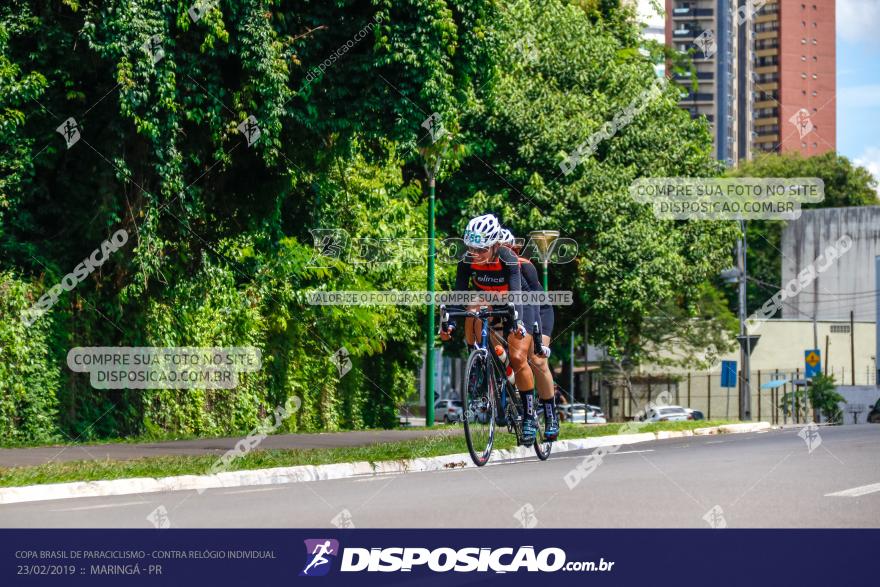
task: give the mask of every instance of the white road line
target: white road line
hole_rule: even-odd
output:
[[[613,452],[607,452],[602,458],[613,455],[632,454],[640,453],[655,452],[654,449],[650,449],[646,450],[623,451]],[[559,456],[555,457],[551,454],[550,460],[554,461],[559,460],[578,459],[582,460],[586,457],[584,455],[568,456]]]
[[[252,493],[274,491],[282,487],[280,485],[269,487],[264,487],[252,489],[248,489],[231,491],[222,492],[221,495],[230,495]]]
[[[880,483],[875,483],[832,493],[826,494],[825,497],[857,497],[880,491]]]
[[[140,501],[136,502],[130,502],[107,504],[88,506],[84,506],[51,510],[53,512],[66,512],[90,510],[103,509],[136,505],[143,505],[149,503],[145,501]]]

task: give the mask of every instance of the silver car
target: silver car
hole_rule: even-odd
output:
[[[434,417],[435,421],[442,421],[446,423],[450,423],[460,421],[463,410],[461,400],[441,399],[436,402],[434,408]]]
[[[695,418],[686,409],[680,406],[657,406],[649,409],[639,420],[649,422],[682,421],[692,420]]]

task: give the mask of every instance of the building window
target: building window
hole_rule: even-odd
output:
[[[846,333],[846,334],[850,333],[850,326],[845,324],[832,324],[830,327],[830,332],[833,333]]]
[[[812,96],[815,97],[817,96],[817,91],[812,91]]]
[[[802,73],[802,77],[803,79],[807,79],[807,75],[806,73]]]
[[[802,55],[801,59],[803,60],[801,61],[806,61],[806,56]]]
[[[807,44],[807,39],[805,38],[802,39],[802,43],[803,45]]]
[[[812,74],[812,79],[815,79],[813,80],[817,79],[817,74],[813,73],[815,74]]]

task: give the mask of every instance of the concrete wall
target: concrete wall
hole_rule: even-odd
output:
[[[853,241],[852,247],[795,297],[787,300],[782,310],[782,316],[788,318],[811,318],[816,310],[818,320],[849,320],[850,309],[855,312],[855,321],[876,322],[875,256],[880,255],[880,206],[857,207],[805,210],[800,218],[787,224],[782,233],[782,285],[789,283],[802,270],[811,264],[844,234],[849,235]]]
[[[873,386],[837,386],[837,392],[845,398],[845,402],[840,402],[839,406],[843,410],[844,424],[865,424],[867,421],[867,416],[873,406],[880,397],[880,388]]]
[[[837,332],[849,328],[849,320],[843,321],[817,321],[817,331],[824,371],[826,363],[829,375],[834,374],[838,383],[850,384],[852,380],[852,356],[851,347],[854,347],[855,369],[855,385],[874,384],[874,369],[875,339],[874,322],[854,322],[853,346],[848,332]],[[811,321],[783,319],[764,321],[759,332],[761,337],[751,354],[750,370],[790,372],[794,375],[799,369],[802,376],[804,369],[804,350],[813,348],[813,326]],[[707,372],[720,377],[720,360],[739,360],[739,348],[720,357],[718,362]],[[665,373],[665,370],[651,365],[645,365],[641,372],[648,374]],[[661,353],[666,358],[674,356],[669,352]],[[828,339],[828,352],[826,357],[826,335]]]

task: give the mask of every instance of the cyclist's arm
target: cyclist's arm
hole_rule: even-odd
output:
[[[539,278],[536,267],[528,259],[524,259],[521,264],[521,269],[523,277],[531,291],[543,292],[544,290]],[[554,320],[554,311],[552,305],[549,303],[539,305],[539,312],[536,312],[542,334],[550,335]]]
[[[499,260],[502,264],[506,282],[508,286],[508,291],[512,293],[519,293],[523,291],[527,291],[523,283],[518,256],[508,248],[502,247],[499,251]],[[521,321],[524,316],[522,303],[515,303],[514,305],[518,316],[517,321]]]
[[[536,269],[532,263],[526,259],[520,259],[520,270],[522,274],[522,278],[526,289],[531,292],[542,292],[543,288],[538,277]],[[535,319],[539,322],[539,327],[542,327],[540,312],[535,311],[534,314]],[[532,325],[530,324],[525,325],[530,333],[531,331]]]
[[[460,260],[457,266],[454,291],[467,291],[469,288],[470,279],[472,270],[469,262],[465,260]],[[450,317],[448,324],[448,328],[456,328],[456,318]],[[450,305],[448,309],[452,310],[463,311],[465,308],[461,306]]]

